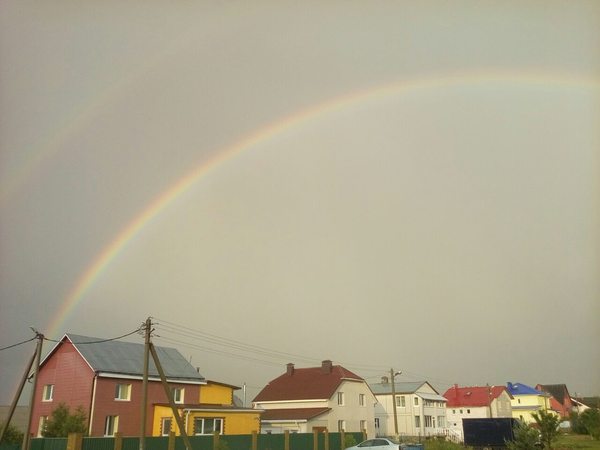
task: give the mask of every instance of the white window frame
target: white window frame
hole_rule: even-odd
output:
[[[173,417],[168,416],[170,417],[162,417],[161,420],[161,436],[169,436],[170,433],[172,428],[173,418]],[[166,430],[166,423],[168,423],[168,430]]]
[[[359,406],[364,407],[366,404],[366,398],[365,394],[359,394]]]
[[[341,391],[337,393],[337,402],[338,406],[344,406],[345,402],[345,399],[344,392],[341,392]]]
[[[415,426],[416,428],[420,428],[421,423],[420,425],[421,420],[420,422],[420,417],[419,415],[415,415],[414,417],[415,421]]]
[[[419,397],[415,396],[414,399],[414,406],[419,406]]]
[[[37,437],[43,437],[43,432],[45,428],[46,423],[48,419],[48,416],[40,416],[39,422],[38,424]]]
[[[367,427],[367,421],[365,420],[360,420],[359,424],[361,432],[366,431]]]
[[[54,385],[52,384],[46,384],[48,385],[44,385],[42,395],[42,401],[45,402],[49,402],[53,401],[53,397]]]
[[[212,420],[215,431],[217,428],[216,424],[219,424],[218,430],[218,434],[222,435],[224,428],[224,418],[218,417],[194,417],[193,422],[193,429],[194,435],[210,435],[214,432],[205,432],[206,424],[206,420]],[[197,422],[202,420],[202,424],[200,432],[197,432]]]
[[[406,406],[405,396],[403,395],[399,396],[396,396],[396,406],[398,407],[405,408]]]
[[[118,401],[130,401],[131,397],[131,394],[132,384],[118,383],[115,388],[115,400]]]
[[[185,393],[185,389],[180,387],[176,387],[172,389],[173,398],[173,402],[176,404],[183,404],[184,402]]]
[[[119,416],[117,415],[107,415],[105,419],[104,436],[114,436],[118,431],[119,420]]]
[[[338,420],[338,432],[344,432],[346,429],[346,421],[344,420]]]

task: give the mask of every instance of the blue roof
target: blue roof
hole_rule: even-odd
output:
[[[77,335],[68,333],[55,348],[61,345],[65,338],[69,340],[94,371],[106,374],[138,376],[143,376],[144,344],[112,340],[107,341],[99,338]],[[154,346],[167,379],[181,382],[200,383],[206,382],[204,378],[175,348],[161,347]],[[150,355],[148,375],[152,377],[159,377],[158,371]]]
[[[507,382],[507,388],[508,392],[512,395],[544,395],[544,393],[535,389],[535,388],[529,386],[521,383],[515,383]]]

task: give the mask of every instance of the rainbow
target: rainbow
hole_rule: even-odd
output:
[[[61,328],[70,314],[110,264],[151,221],[167,209],[172,202],[187,191],[206,174],[242,152],[252,149],[287,131],[320,119],[324,116],[344,109],[389,97],[416,91],[455,86],[493,85],[498,83],[522,85],[534,87],[573,88],[596,91],[600,86],[600,80],[589,77],[580,77],[570,74],[552,74],[487,71],[485,72],[459,73],[435,77],[404,80],[363,90],[332,98],[267,124],[241,137],[226,147],[218,150],[213,158],[190,171],[159,195],[125,226],[94,259],[77,280],[68,294],[57,313],[50,322],[48,329],[48,335],[62,334]]]

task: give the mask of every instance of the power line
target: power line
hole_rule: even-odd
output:
[[[38,336],[34,336],[33,338],[14,344],[1,348],[0,347],[0,351],[1,351],[16,347],[32,341],[36,339],[37,337]]]
[[[142,327],[138,327],[138,328],[130,332],[123,335],[117,337],[99,340],[94,341],[80,342],[71,342],[75,345],[80,345],[95,344],[113,341],[121,339],[140,332],[141,328]],[[62,341],[46,338],[44,336],[44,340],[51,342],[58,343]]]
[[[155,318],[158,322],[156,323],[157,327],[164,331],[178,336],[200,340],[209,343],[218,345],[223,347],[251,353],[281,361],[291,358],[295,360],[310,363],[320,363],[321,359],[298,354],[275,350],[264,347],[246,343],[232,339],[201,331],[165,320],[159,318]],[[346,367],[367,372],[378,373],[387,370],[387,367],[382,365],[371,365],[358,363],[342,362],[338,362]],[[181,343],[204,351],[210,351],[206,347],[197,346],[197,344],[185,343],[171,338],[173,342]],[[223,355],[227,355],[239,358],[248,358],[243,356],[221,351],[210,349],[211,353],[217,353]],[[255,358],[249,358],[252,360],[270,364],[275,363]]]

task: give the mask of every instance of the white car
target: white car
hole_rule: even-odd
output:
[[[363,449],[378,450],[400,450],[400,445],[387,438],[375,438],[364,441],[357,445],[348,448],[345,450],[359,450]]]

